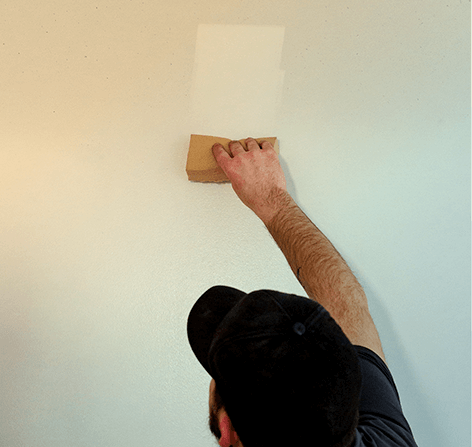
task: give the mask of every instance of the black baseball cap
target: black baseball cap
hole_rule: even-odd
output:
[[[293,443],[299,430],[313,430],[313,435],[321,445],[334,445],[341,442],[357,422],[361,377],[357,352],[339,326],[324,307],[315,301],[301,296],[269,290],[260,290],[248,293],[226,286],[215,286],[206,291],[193,306],[188,317],[187,332],[190,345],[198,360],[214,380],[229,416],[245,447],[262,440],[263,432],[276,429],[277,439],[281,439],[284,428]]]

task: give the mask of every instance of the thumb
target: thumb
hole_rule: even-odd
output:
[[[219,167],[222,168],[226,175],[226,169],[227,163],[231,158],[231,157],[220,143],[215,143],[212,148],[213,155]]]

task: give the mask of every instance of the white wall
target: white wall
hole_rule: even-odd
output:
[[[193,302],[210,286],[223,283],[248,291],[266,287],[303,294],[279,250],[259,221],[240,203],[229,185],[190,184],[184,171],[190,133],[211,134],[231,138],[277,136],[290,190],[300,205],[343,254],[365,288],[405,410],[420,446],[470,446],[470,2],[464,1],[249,1],[227,2],[88,0],[81,2],[20,0],[0,5],[0,331],[0,446],[213,446],[207,426],[208,377],[191,353],[186,337],[186,319]]]

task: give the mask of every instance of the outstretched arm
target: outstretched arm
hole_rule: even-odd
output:
[[[231,154],[227,153],[221,145],[214,145],[213,153],[218,164],[224,171],[231,182],[234,190],[243,203],[249,207],[263,222],[286,258],[292,270],[309,297],[323,305],[337,322],[352,343],[370,348],[385,360],[379,336],[369,311],[366,297],[363,289],[344,260],[331,243],[301,210],[287,191],[285,178],[276,153],[270,143],[264,141],[260,146],[254,139],[246,140],[247,150],[238,142],[231,142],[230,147]]]

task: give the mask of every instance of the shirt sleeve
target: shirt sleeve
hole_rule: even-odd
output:
[[[355,446],[381,447],[417,447],[410,427],[403,413],[398,392],[393,378],[387,366],[380,357],[368,348],[356,346],[362,371],[362,380],[361,397],[359,411],[359,421]]]

